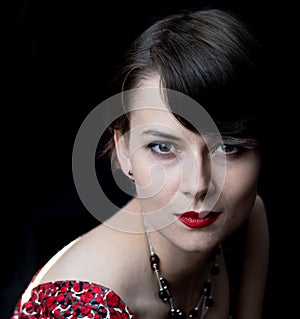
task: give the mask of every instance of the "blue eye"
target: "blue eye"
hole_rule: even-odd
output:
[[[225,144],[221,144],[223,145],[219,145],[215,150],[215,152],[219,152],[226,155],[231,155],[236,154],[242,151],[242,147],[235,145]]]
[[[166,154],[175,153],[176,151],[175,147],[171,143],[159,142],[153,142],[155,143],[150,143],[147,147],[151,149],[154,152],[158,154]]]

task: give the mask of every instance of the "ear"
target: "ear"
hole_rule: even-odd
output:
[[[114,138],[115,150],[118,162],[124,174],[128,176],[129,173],[128,173],[131,169],[131,163],[129,154],[129,150],[128,139],[118,130],[114,130]]]

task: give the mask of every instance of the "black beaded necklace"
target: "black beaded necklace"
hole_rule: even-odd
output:
[[[219,274],[219,267],[216,261],[216,257],[221,254],[221,249],[219,246],[215,248],[209,260],[210,267],[210,271],[208,277],[204,283],[202,289],[201,296],[196,306],[189,311],[188,314],[176,307],[169,289],[167,280],[161,275],[159,267],[160,262],[159,258],[155,253],[150,239],[150,235],[148,230],[146,218],[143,213],[144,226],[146,233],[148,246],[150,254],[150,262],[151,268],[154,272],[159,286],[159,290],[158,294],[160,299],[165,302],[169,302],[170,309],[168,314],[169,318],[177,319],[194,318],[198,318],[203,319],[206,315],[210,308],[213,306],[214,302],[212,295],[212,283],[213,277]]]

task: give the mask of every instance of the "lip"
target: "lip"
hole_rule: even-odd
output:
[[[191,211],[187,211],[189,212],[185,212],[178,217],[178,220],[184,224],[186,226],[190,228],[201,228],[209,226],[217,220],[220,214],[220,212],[212,211],[208,212],[208,211],[204,212],[204,211],[199,212]]]

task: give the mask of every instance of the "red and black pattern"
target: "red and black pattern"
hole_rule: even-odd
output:
[[[30,300],[24,303],[20,310],[21,300],[17,304],[11,319],[58,319],[75,319],[79,318],[92,319],[136,319],[128,307],[115,292],[108,288],[94,283],[75,280],[66,280],[40,284],[32,290]]]

